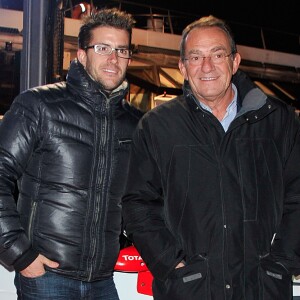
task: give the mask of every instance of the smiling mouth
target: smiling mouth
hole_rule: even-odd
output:
[[[117,72],[118,71],[109,69],[105,69],[102,71],[113,74],[117,74]]]
[[[202,81],[211,81],[216,79],[216,77],[204,77],[200,78]]]

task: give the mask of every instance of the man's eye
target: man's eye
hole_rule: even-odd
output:
[[[103,52],[107,51],[107,47],[105,46],[98,46],[98,50],[102,52]]]
[[[223,53],[216,53],[218,54],[214,54],[214,58],[217,59],[221,59],[226,55]]]
[[[192,61],[198,61],[199,60],[199,56],[191,56],[190,59]]]
[[[104,45],[96,45],[95,47],[95,51],[99,53],[100,52],[104,52],[104,53],[108,51],[108,47]]]
[[[127,55],[125,54],[128,54],[128,49],[118,49],[119,53]]]

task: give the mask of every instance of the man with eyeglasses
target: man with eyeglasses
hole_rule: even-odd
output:
[[[125,78],[126,71],[131,59],[131,37],[134,20],[131,15],[116,9],[103,9],[85,19],[78,36],[79,46],[76,59],[71,63],[66,81],[35,88],[23,92],[15,99],[10,109],[3,118],[0,129],[0,262],[16,271],[15,282],[19,299],[28,300],[88,299],[93,300],[119,300],[113,277],[113,272],[120,249],[121,215],[121,197],[124,190],[132,133],[143,114],[127,101],[128,83]],[[15,181],[18,181],[19,194],[16,206],[13,196]]]
[[[212,16],[206,16],[188,25],[182,33],[179,67],[184,77],[183,95],[151,110],[141,119],[133,137],[128,179],[123,199],[123,216],[126,233],[133,242],[154,277],[152,288],[155,300],[290,300],[292,296],[292,276],[300,273],[300,124],[293,108],[279,100],[263,93],[239,68],[241,58],[230,30],[224,21]]]

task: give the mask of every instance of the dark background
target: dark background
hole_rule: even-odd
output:
[[[168,29],[168,21],[165,22],[166,33],[173,26],[173,34],[180,34],[186,25],[202,16],[212,14],[227,21],[233,31],[237,44],[272,50],[300,55],[300,17],[299,0],[251,0],[245,1],[207,0],[203,1],[199,0],[179,0],[173,1],[151,0],[146,1],[134,0],[129,1],[125,0],[87,0],[83,1],[77,0],[56,0],[58,3],[63,1],[66,6],[66,17],[69,17],[71,8],[83,2],[87,3],[96,8],[113,7],[118,7],[134,15],[137,22],[136,27],[141,28],[146,27],[147,18],[147,14],[162,15],[170,14],[172,18],[171,25]],[[0,0],[0,7],[21,10],[23,9],[24,0]],[[32,0],[33,3],[38,0]]]
[[[138,0],[124,1],[90,0],[86,0],[86,2],[98,7],[103,7],[118,2],[149,5],[183,13],[184,12],[200,17],[205,15],[212,14],[229,21],[246,25],[251,25],[276,30],[287,33],[300,35],[300,17],[299,0],[251,0],[245,1],[207,0],[203,1],[199,0],[182,0],[170,1],[154,0],[142,1]],[[22,10],[23,6],[23,0],[0,0],[0,5],[3,8],[8,8]],[[68,4],[75,5],[84,1],[73,0],[69,0]]]
[[[176,10],[182,12],[186,12],[197,15],[200,17],[209,14],[213,14],[220,18],[233,22],[257,26],[291,33],[300,34],[300,17],[299,0],[251,0],[245,1],[207,0],[203,1],[199,0],[184,0],[170,1],[148,0],[147,4],[172,10]],[[103,0],[93,0],[94,4],[102,5]],[[145,3],[142,1],[133,0],[130,2],[139,3]]]

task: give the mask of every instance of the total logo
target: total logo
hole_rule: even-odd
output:
[[[139,256],[137,255],[138,256],[133,255],[135,256],[129,255],[122,255],[122,258],[126,261],[142,261],[142,260],[141,256]]]
[[[135,272],[147,271],[148,270],[146,265],[139,253],[134,246],[130,246],[125,248],[120,251],[119,255],[115,268],[116,271]]]

